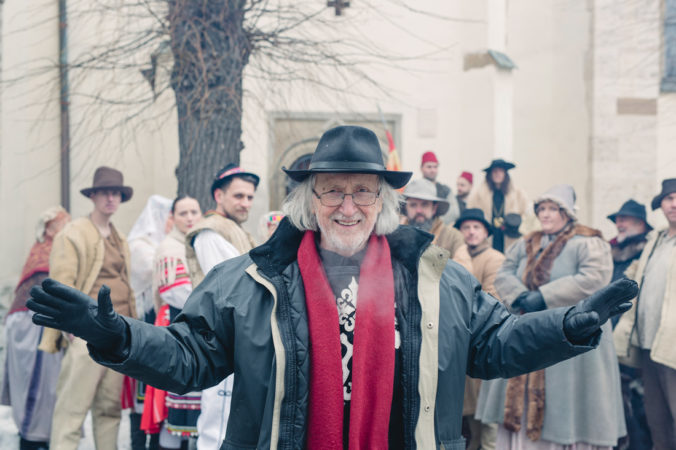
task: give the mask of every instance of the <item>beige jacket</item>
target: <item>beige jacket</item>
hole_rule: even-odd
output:
[[[492,248],[488,239],[474,249],[469,249],[469,253],[472,259],[472,273],[480,283],[483,290],[495,297],[498,298],[497,292],[494,285],[495,280],[498,270],[506,257],[500,252]],[[465,386],[463,406],[463,416],[473,416],[475,413],[481,385],[481,380],[467,376]]]
[[[190,275],[193,287],[197,287],[206,276],[202,271],[193,246],[193,242],[197,234],[202,231],[208,229],[215,231],[236,248],[240,254],[245,254],[255,247],[255,242],[249,233],[244,230],[234,221],[225,217],[216,211],[210,211],[194,226],[186,236],[186,261]]]
[[[441,218],[437,217],[433,223],[432,227],[429,232],[435,236],[432,243],[450,252],[451,259],[461,265],[471,273],[473,269],[472,266],[472,260],[469,253],[462,234],[456,229],[452,225],[448,225],[443,222]]]
[[[97,279],[103,263],[105,248],[102,236],[93,222],[87,217],[82,217],[74,220],[66,225],[62,231],[55,236],[50,257],[50,278],[77,289],[82,292],[89,293]],[[56,352],[65,345],[61,332],[55,329],[45,328],[38,349],[52,353]],[[116,230],[111,222],[112,232],[118,235],[122,243],[127,274],[132,274],[130,265],[131,259],[128,245],[124,236]],[[132,314],[136,315],[135,297],[130,287],[130,294],[129,303]]]
[[[472,265],[473,269],[472,273],[482,285],[482,289],[498,299],[498,295],[494,285],[497,273],[505,259],[504,254],[492,248],[487,240],[474,249],[470,249],[469,252],[472,259]]]
[[[662,305],[661,320],[650,352],[651,360],[676,370],[676,248],[671,254],[665,291],[665,295]],[[622,315],[613,333],[614,342],[619,361],[624,364],[637,367],[639,363],[639,357],[637,336],[635,332],[635,326],[637,309],[635,301],[632,309]],[[648,236],[648,241],[634,270],[634,265],[630,266],[624,274],[638,282],[640,287],[642,283],[645,268],[660,233],[665,233],[669,230],[662,230],[658,232],[651,232]]]
[[[531,202],[527,197],[523,190],[515,186],[511,179],[508,191],[505,195],[504,215],[512,213],[521,215],[522,220],[522,224],[519,231],[524,235],[534,230],[538,226],[533,219],[534,215]],[[466,202],[466,208],[478,208],[482,210],[487,221],[492,222],[493,193],[485,180],[472,190]],[[511,238],[506,235],[504,237],[504,246],[505,252],[519,238]],[[489,237],[489,243],[493,239]]]

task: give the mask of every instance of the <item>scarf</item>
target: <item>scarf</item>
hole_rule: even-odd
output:
[[[545,370],[540,370],[509,379],[507,384],[504,417],[504,427],[511,432],[519,432],[525,404],[524,397],[527,391],[528,400],[526,422],[526,434],[530,440],[535,441],[540,439],[544,420],[545,400]],[[554,262],[569,240],[576,235],[592,237],[602,237],[601,232],[597,230],[570,222],[560,231],[555,239],[543,251],[542,246],[543,231],[533,232],[525,238],[527,261],[523,276],[523,282],[529,290],[536,290],[550,281],[551,271]]]
[[[389,245],[384,237],[372,235],[369,239],[366,253],[360,269],[360,275],[352,365],[352,390],[350,406],[349,449],[386,449],[388,445],[388,430],[393,391],[395,350],[394,307],[394,283]],[[337,304],[316,248],[314,232],[306,231],[298,251],[298,262],[304,286],[306,301],[310,339],[310,390],[308,415],[307,449],[312,449],[343,450],[343,374]]]
[[[21,273],[20,279],[14,291],[15,297],[9,309],[8,315],[20,311],[27,311],[26,302],[30,296],[30,287],[34,284],[42,281],[47,275],[49,271],[49,257],[51,250],[53,241],[46,237],[43,242],[36,241],[32,247]],[[32,278],[35,274],[41,274],[41,277]]]

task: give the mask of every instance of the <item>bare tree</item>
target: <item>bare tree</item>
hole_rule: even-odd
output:
[[[427,42],[420,55],[400,55],[378,48],[370,39],[351,37],[341,29],[350,18],[345,13],[346,1],[298,0],[140,0],[120,3],[109,0],[75,0],[70,6],[72,22],[82,24],[96,19],[103,28],[113,18],[125,17],[126,22],[118,26],[113,38],[93,45],[67,62],[74,95],[88,98],[92,108],[117,108],[117,113],[105,114],[95,128],[100,131],[123,125],[135,130],[144,111],[166,92],[173,91],[178,119],[180,157],[176,171],[179,192],[190,192],[204,205],[213,204],[208,182],[219,168],[230,162],[238,163],[242,144],[243,79],[263,80],[268,84],[310,82],[330,92],[357,94],[350,80],[362,80],[372,89],[384,89],[367,75],[380,66],[395,67],[408,59],[431,58],[446,51],[448,46]],[[404,0],[359,0],[361,10],[376,16],[381,15],[380,6],[386,4],[399,8],[403,13],[429,15],[426,11],[413,10]],[[77,86],[93,72],[106,73],[118,90],[111,94],[109,86],[77,92]],[[454,21],[458,19],[434,15],[435,20]],[[88,129],[84,122],[90,119],[86,114],[83,123],[72,125]],[[159,114],[171,114],[173,105]],[[338,22],[333,10],[344,15]],[[402,33],[412,33],[401,24]],[[123,70],[127,76],[113,75]],[[142,81],[141,72],[150,85]],[[365,90],[357,95],[369,95]]]

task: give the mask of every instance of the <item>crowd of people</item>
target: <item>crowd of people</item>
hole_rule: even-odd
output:
[[[456,193],[436,180],[440,164],[434,152],[423,153],[419,178],[384,169],[378,140],[370,130],[345,125],[325,132],[307,170],[283,170],[298,184],[281,209],[261,216],[259,243],[245,229],[260,177],[231,163],[219,171],[210,185],[216,209],[203,212],[198,200],[185,193],[172,200],[153,194],[126,238],[112,225],[111,216],[134,194],[117,169],[99,167],[90,186],[80,192],[94,202],[90,215],[72,220],[61,207],[45,210],[6,321],[7,351],[2,401],[11,405],[23,449],[77,449],[86,412],[91,411],[96,449],[116,448],[121,409],[130,408],[132,449],[311,447],[315,448],[410,448],[554,450],[676,448],[676,350],[672,350],[676,327],[670,322],[676,293],[676,179],[666,179],[650,206],[663,211],[670,227],[654,231],[647,221],[645,205],[630,199],[607,218],[617,226],[617,236],[606,242],[600,231],[579,222],[574,187],[557,184],[531,200],[509,175],[515,163],[495,158],[484,170],[486,177],[474,186],[475,176],[466,170],[458,176]]]

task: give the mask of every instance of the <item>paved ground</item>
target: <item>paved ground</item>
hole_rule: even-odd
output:
[[[13,450],[19,448],[19,441],[16,427],[11,417],[11,412],[10,407],[0,405],[0,449],[5,450]],[[128,411],[123,413],[118,441],[118,450],[129,450],[130,448]],[[85,434],[77,450],[95,450],[94,444],[91,431],[91,418],[88,414],[85,424],[84,429]]]

